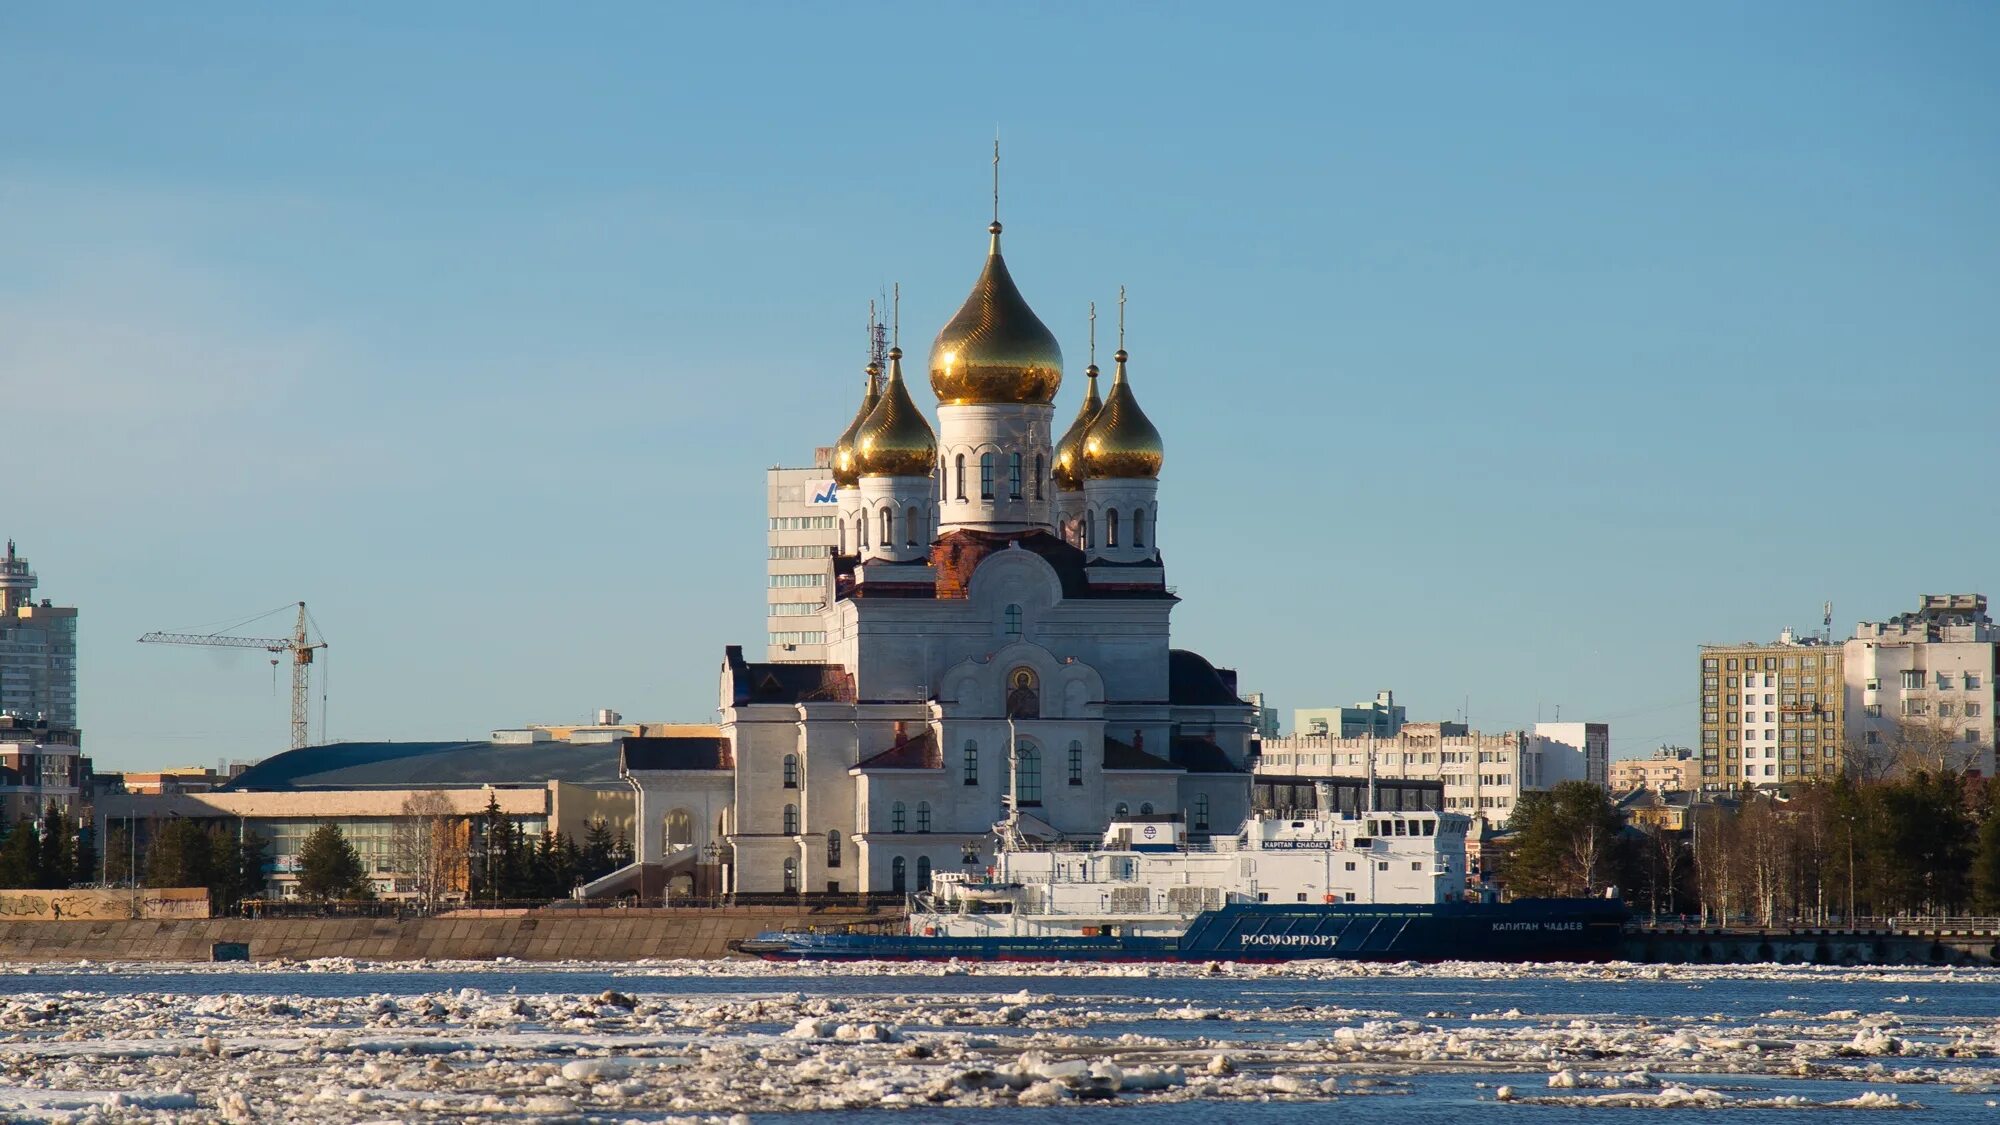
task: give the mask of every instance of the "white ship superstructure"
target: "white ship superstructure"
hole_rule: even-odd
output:
[[[1314,811],[1251,817],[1234,836],[1217,835],[1202,843],[1191,843],[1179,815],[1126,816],[1115,819],[1099,841],[1024,842],[1019,821],[1001,827],[1008,844],[983,871],[941,873],[913,900],[909,931],[914,935],[964,937],[1171,937],[1184,932],[1196,915],[1232,904],[1431,905],[1463,901],[1467,869],[1465,844],[1469,817],[1420,809],[1343,814]]]

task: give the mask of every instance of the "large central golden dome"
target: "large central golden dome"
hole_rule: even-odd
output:
[[[969,297],[936,338],[930,356],[931,384],[942,405],[981,404],[1043,404],[1052,403],[1061,382],[1062,356],[1054,336],[1033,312],[1012,280],[999,248],[1000,224],[996,221],[989,228],[992,238],[988,259]]]

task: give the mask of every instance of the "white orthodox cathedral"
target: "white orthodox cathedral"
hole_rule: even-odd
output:
[[[841,527],[832,594],[822,612],[827,658],[821,663],[753,663],[732,645],[721,673],[719,745],[632,751],[631,773],[687,785],[703,775],[713,790],[668,849],[685,844],[726,865],[729,889],[741,892],[893,892],[925,886],[931,872],[991,862],[994,825],[1015,809],[1024,836],[1097,840],[1113,815],[1182,815],[1193,838],[1235,830],[1249,813],[1251,708],[1238,697],[1234,675],[1170,644],[1170,614],[1179,599],[1164,582],[1158,500],[1163,441],[1138,404],[1121,346],[1109,392],[1100,400],[1095,364],[1074,421],[1058,436],[1054,402],[1062,381],[1061,349],[1009,277],[996,221],[985,266],[968,298],[932,344],[928,381],[939,402],[935,429],[914,400],[898,349],[889,351],[886,374],[871,365],[861,406],[833,449]]]

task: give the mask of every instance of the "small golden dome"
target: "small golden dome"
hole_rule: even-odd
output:
[[[1029,307],[1012,280],[999,248],[1000,223],[990,225],[992,239],[986,264],[970,295],[936,338],[930,354],[931,387],[944,405],[996,403],[1045,404],[1053,401],[1061,380],[1062,356],[1054,336]]]
[[[855,460],[854,445],[859,430],[880,399],[880,368],[872,362],[867,366],[864,396],[859,411],[840,436],[834,447],[832,465],[835,483],[840,487],[852,487],[858,484],[859,472]]]
[[[890,350],[889,378],[874,409],[862,424],[854,443],[855,457],[860,476],[930,476],[935,470],[937,455],[936,438],[928,422],[912,400],[902,374],[900,348]]]
[[[1102,405],[1097,382],[1099,370],[1094,363],[1086,368],[1087,384],[1086,395],[1074,420],[1056,444],[1053,467],[1053,474],[1058,491],[1075,492],[1083,488],[1083,444],[1086,432]]]
[[[1126,368],[1127,354],[1122,348],[1115,355],[1116,369],[1113,385],[1103,405],[1087,429],[1083,442],[1085,477],[1091,479],[1157,479],[1163,465],[1164,451],[1161,435],[1140,408],[1127,380]]]

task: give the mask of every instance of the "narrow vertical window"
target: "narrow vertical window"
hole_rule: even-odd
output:
[[[1005,630],[1008,635],[1018,636],[1022,633],[1023,613],[1022,607],[1017,604],[1009,604],[1004,611]]]
[[[965,459],[963,453],[955,456],[956,490],[956,500],[965,501],[967,497],[966,492],[966,472]]]
[[[1136,547],[1145,547],[1145,539],[1144,522],[1147,510],[1141,507],[1134,510],[1131,517],[1132,545]]]
[[[783,810],[783,834],[796,836],[799,831],[799,813],[798,806],[794,804],[786,804]]]
[[[868,547],[867,524],[865,515],[858,515],[855,522],[857,551],[865,551]]]
[[[1042,801],[1041,763],[1039,750],[1031,745],[1018,748],[1015,766],[1015,780],[1016,798],[1022,805],[1040,805]]]
[[[1043,482],[1045,474],[1044,456],[1038,453],[1035,459],[1033,485],[1033,495],[1036,500],[1044,499],[1043,490]]]
[[[916,813],[916,831],[920,833],[928,833],[932,831],[932,818],[931,807],[927,801],[920,801],[917,806]]]
[[[1086,512],[1083,519],[1085,547],[1092,548],[1096,547],[1095,534],[1095,522],[1092,513]]]
[[[893,509],[884,507],[880,513],[880,542],[884,549],[892,548],[894,541],[893,530]]]
[[[1083,750],[1081,742],[1073,739],[1068,746],[1068,784],[1073,785],[1081,785],[1083,781]]]
[[[797,862],[796,858],[786,858],[783,864],[783,889],[785,893],[797,893],[799,887]]]
[[[892,892],[899,894],[907,893],[907,865],[904,857],[898,856],[892,860]]]
[[[898,801],[892,805],[891,816],[891,832],[896,833],[903,833],[906,829],[906,807],[904,802]]]
[[[975,787],[978,783],[978,749],[975,741],[967,740],[964,745],[963,754],[963,784]]]
[[[1116,509],[1112,509],[1107,512],[1106,523],[1105,542],[1107,547],[1114,547],[1118,546],[1119,530],[1119,514]]]
[[[922,528],[922,523],[919,511],[916,507],[912,506],[906,510],[905,521],[907,545],[911,547],[919,546],[921,542],[920,535]]]
[[[994,498],[994,474],[995,470],[993,453],[989,452],[980,454],[980,499],[990,500]]]
[[[1194,829],[1199,830],[1206,830],[1209,826],[1209,820],[1210,800],[1207,794],[1198,794],[1195,799],[1194,806]]]
[[[1019,500],[1023,495],[1023,468],[1022,457],[1020,453],[1016,452],[1009,455],[1009,493],[1010,499]]]
[[[842,847],[840,835],[837,830],[829,830],[826,843],[827,853],[827,867],[832,868],[840,868],[842,863]]]
[[[917,884],[920,889],[928,889],[931,881],[932,864],[928,856],[920,856],[917,861],[916,868]]]
[[[797,755],[788,753],[782,759],[782,783],[784,789],[795,789],[799,788],[798,759]]]

